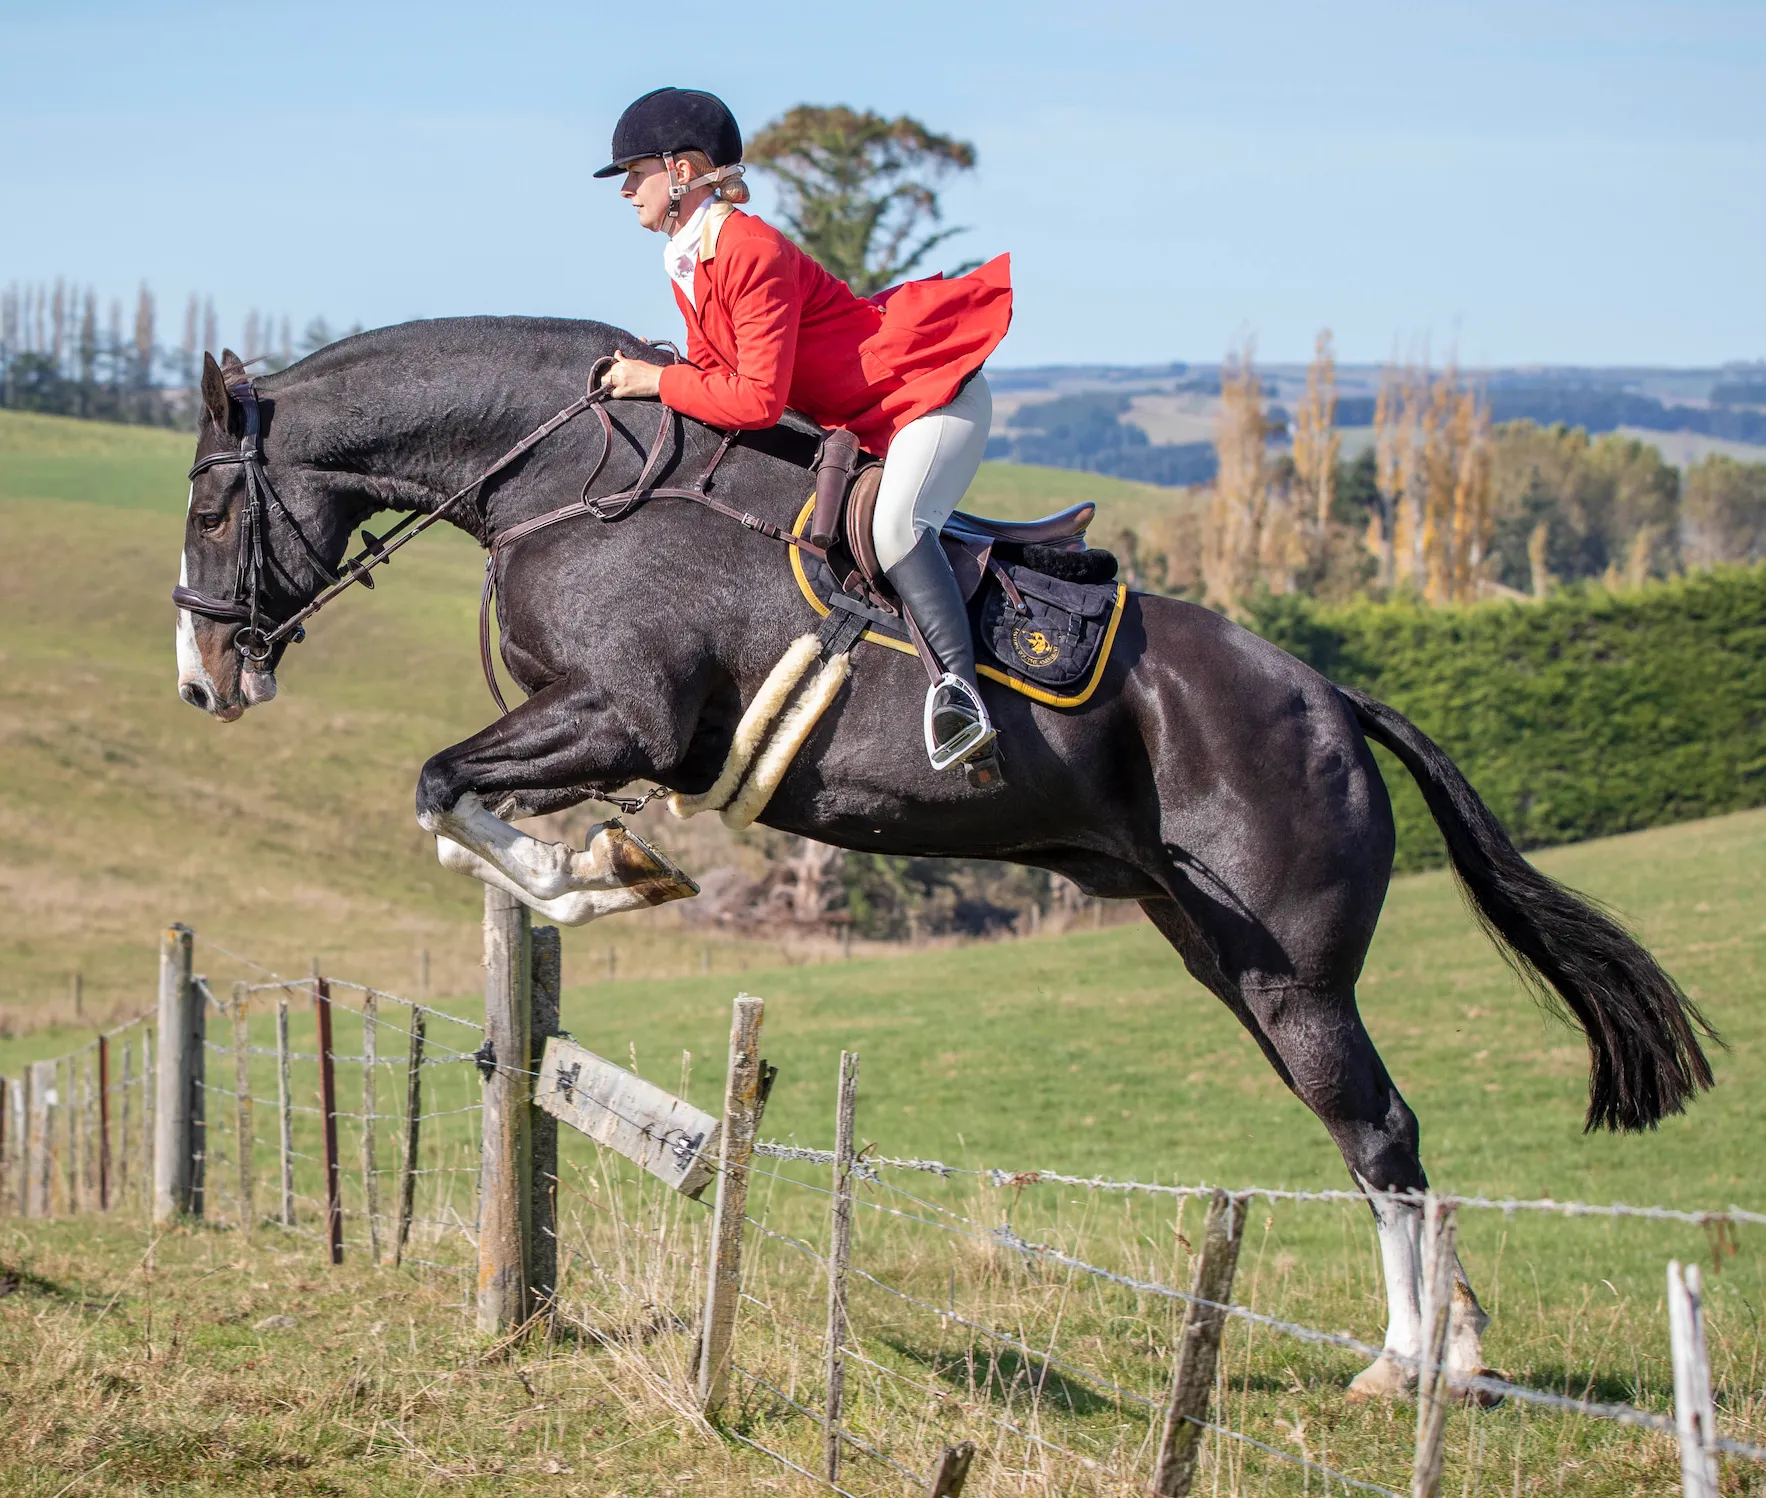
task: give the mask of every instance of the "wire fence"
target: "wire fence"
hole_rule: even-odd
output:
[[[1261,1232],[1229,1300],[1211,1300],[1194,1289],[1201,1213],[1221,1188],[968,1164],[761,1139],[741,1169],[748,1192],[728,1436],[810,1482],[858,1498],[921,1483],[940,1453],[972,1441],[982,1462],[971,1492],[1144,1492],[1158,1457],[1187,1317],[1213,1311],[1229,1326],[1206,1413],[1189,1413],[1212,1491],[1410,1492],[1410,1433],[1382,1415],[1326,1422],[1304,1417],[1310,1390],[1340,1390],[1358,1367],[1384,1358],[1412,1383],[1427,1360],[1320,1322],[1334,1315],[1373,1332],[1386,1304],[1365,1192],[1228,1187],[1238,1211],[1262,1213]],[[248,1231],[282,1231],[324,1252],[453,1271],[471,1264],[480,1226],[481,1090],[486,1073],[539,1074],[487,1055],[484,1026],[444,1010],[331,976],[284,977],[209,942],[202,945],[198,1195],[204,1217]],[[558,1262],[548,1313],[588,1354],[620,1356],[664,1398],[688,1408],[712,1256],[707,1206],[726,1183],[720,1176],[697,1202],[567,1128],[544,1180]],[[0,1202],[33,1215],[152,1207],[157,1026],[143,1015],[7,1083],[0,1101]],[[1547,1427],[1515,1427],[1515,1483],[1531,1448],[1670,1471],[1679,1462],[1673,1376],[1651,1304],[1607,1325],[1606,1338],[1631,1338],[1627,1378],[1603,1373],[1600,1350],[1570,1355],[1580,1328],[1597,1329],[1586,1307],[1550,1333],[1563,1352],[1510,1374],[1458,1368],[1451,1382],[1473,1404],[1523,1408]],[[1704,1209],[1470,1195],[1445,1199],[1466,1223],[1488,1216],[1504,1244],[1513,1225],[1536,1221],[1578,1252],[1664,1232],[1683,1254],[1692,1228],[1720,1265],[1766,1215],[1733,1205]],[[1703,1449],[1737,1464],[1766,1463],[1766,1399],[1757,1376],[1759,1333],[1719,1319],[1710,1371],[1720,1429],[1706,1431]],[[850,1178],[851,1253],[835,1231],[843,1168]],[[652,1079],[685,1100],[693,1095],[692,1058],[683,1052],[678,1075]],[[1414,1192],[1377,1196],[1381,1212],[1429,1205]],[[1475,1464],[1484,1439],[1469,1416],[1461,1459]],[[828,1313],[834,1280],[843,1282],[839,1319]]]

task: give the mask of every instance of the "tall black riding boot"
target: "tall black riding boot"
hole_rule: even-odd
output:
[[[925,713],[925,734],[928,757],[935,769],[946,769],[984,756],[997,735],[981,697],[975,667],[975,653],[967,606],[936,532],[922,531],[909,553],[885,573],[945,674],[929,689]]]

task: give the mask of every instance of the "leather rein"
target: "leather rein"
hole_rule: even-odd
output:
[[[599,382],[614,360],[604,357],[592,366],[585,393],[530,433],[431,512],[407,514],[381,538],[362,530],[363,549],[334,571],[321,557],[274,490],[266,473],[261,438],[261,420],[255,388],[249,380],[227,388],[230,397],[242,406],[245,430],[238,449],[200,458],[187,475],[192,480],[211,467],[236,464],[244,467],[248,497],[241,532],[233,598],[217,599],[180,584],[172,593],[175,606],[219,622],[245,624],[233,641],[247,667],[263,670],[278,643],[304,639],[304,623],[354,584],[373,589],[372,569],[389,564],[393,554],[453,511],[465,499],[584,411],[594,409],[604,442],[577,501],[515,524],[490,539],[480,606],[479,637],[481,662],[490,693],[503,714],[510,712],[496,679],[490,637],[490,613],[495,591],[497,562],[506,548],[553,524],[587,516],[607,523],[623,519],[653,497],[690,500],[761,535],[825,559],[825,550],[747,511],[724,503],[707,492],[718,466],[740,436],[740,430],[724,431],[711,459],[690,487],[660,486],[652,482],[680,425],[679,413],[665,407],[636,484],[612,495],[594,496],[589,492],[611,455],[617,434],[605,407],[611,393]],[[272,561],[264,545],[270,509],[280,512],[299,540],[312,567],[328,583],[304,606],[266,630],[262,600]]]

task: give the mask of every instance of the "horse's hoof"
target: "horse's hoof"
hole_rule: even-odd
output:
[[[700,892],[698,885],[669,858],[617,821],[606,823],[604,835],[609,839],[611,860],[619,886],[636,890],[651,906],[695,896]]]
[[[1360,1403],[1376,1399],[1392,1400],[1409,1397],[1414,1390],[1415,1373],[1383,1354],[1353,1379],[1345,1396],[1350,1403]]]
[[[1492,1378],[1508,1382],[1507,1375],[1501,1371],[1480,1367],[1467,1374],[1458,1370],[1449,1369],[1450,1390],[1459,1401],[1466,1406],[1482,1409],[1494,1408],[1503,1402],[1504,1396],[1499,1392],[1467,1388],[1456,1381],[1468,1377]]]

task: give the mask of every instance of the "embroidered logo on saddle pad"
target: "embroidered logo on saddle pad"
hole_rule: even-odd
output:
[[[1046,668],[1058,661],[1060,654],[1059,648],[1046,632],[1027,619],[1014,625],[1011,636],[1013,649],[1017,656],[1026,666]]]

